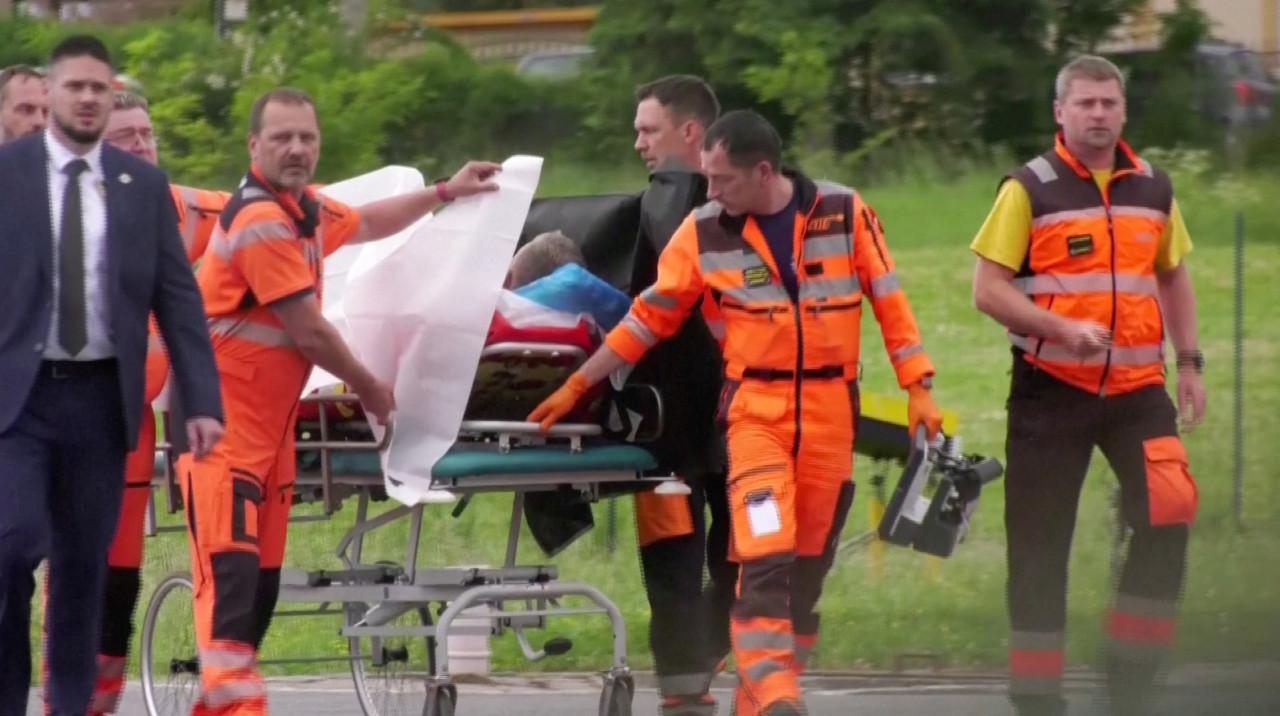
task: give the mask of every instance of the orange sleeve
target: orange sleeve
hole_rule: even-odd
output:
[[[900,386],[904,388],[934,373],[934,368],[924,350],[920,334],[909,303],[896,275],[894,263],[883,236],[883,228],[874,211],[855,194],[853,202],[855,268],[860,283],[871,302],[873,311],[880,326],[886,349]]]
[[[196,190],[197,204],[197,211],[194,219],[195,223],[191,232],[192,240],[188,253],[188,257],[193,263],[202,256],[205,252],[220,215],[232,195],[228,192],[205,190]],[[193,220],[190,216],[187,220]]]
[[[323,253],[326,257],[338,250],[354,237],[360,228],[361,218],[359,211],[351,206],[327,197],[321,197],[321,229],[323,237]]]
[[[659,257],[656,282],[636,297],[628,314],[606,337],[605,343],[628,362],[635,363],[659,341],[673,335],[680,327],[704,292],[704,283],[698,260],[696,223],[691,213],[681,224]]]
[[[254,211],[255,207],[244,207],[236,218],[227,237],[231,255],[231,264],[240,274],[259,304],[265,306],[281,299],[315,289],[313,268],[303,252],[303,244],[296,236],[292,223],[279,207],[264,202],[258,205],[266,209]]]

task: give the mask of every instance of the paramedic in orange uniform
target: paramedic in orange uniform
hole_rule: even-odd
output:
[[[366,412],[382,425],[395,407],[391,389],[360,364],[320,311],[324,257],[346,244],[380,239],[398,233],[433,209],[454,198],[498,189],[491,178],[501,166],[485,162],[470,162],[451,178],[421,190],[354,208],[313,193],[307,186],[319,157],[321,135],[314,103],[303,91],[279,87],[258,97],[251,108],[248,138],[251,167],[222,214],[197,272],[215,349],[227,413],[227,436],[218,449],[200,461],[184,453],[176,466],[186,505],[194,588],[194,607],[202,688],[192,713],[247,716],[266,714],[265,686],[256,666],[256,653],[266,632],[276,601],[295,471],[294,414],[312,365],[324,368],[359,394]]]
[[[127,458],[124,497],[115,535],[109,551],[102,630],[98,660],[98,679],[89,708],[89,714],[114,713],[118,706],[126,670],[129,644],[133,631],[133,616],[139,594],[144,522],[155,467],[156,423],[154,411],[149,407],[159,395],[166,381],[169,365],[153,320],[149,340],[146,369],[145,399],[139,442]],[[118,91],[113,96],[113,108],[104,130],[104,141],[158,165],[157,144],[145,99],[132,92]],[[204,250],[229,193],[170,185],[179,220],[179,228],[190,261],[194,261]]]
[[[732,557],[742,565],[737,600],[732,610],[731,631],[739,682],[734,707],[736,716],[787,716],[802,713],[797,647],[813,647],[818,632],[817,600],[854,492],[851,477],[858,394],[859,331],[863,301],[871,303],[900,386],[908,391],[910,428],[924,424],[931,436],[940,428],[941,416],[930,395],[932,368],[874,212],[851,189],[780,170],[781,140],[766,120],[750,110],[726,113],[706,131],[701,159],[711,201],[686,218],[660,256],[656,283],[637,297],[627,318],[607,336],[605,346],[528,416],[546,429],[569,411],[589,387],[674,333],[699,300],[716,303],[724,319],[725,384],[720,417],[727,422]]]
[[[1070,63],[1058,74],[1054,112],[1061,129],[1052,148],[1010,174],[1002,184],[990,214],[971,246],[977,257],[973,286],[975,306],[1007,328],[1014,360],[1008,406],[1007,470],[1005,475],[1008,579],[1010,698],[1021,716],[1061,716],[1067,708],[1061,695],[1069,555],[1079,497],[1094,447],[1099,447],[1120,482],[1122,516],[1133,531],[1114,602],[1107,616],[1107,672],[1112,714],[1143,714],[1154,677],[1167,655],[1176,630],[1175,615],[1183,582],[1189,529],[1198,507],[1197,490],[1178,431],[1178,412],[1165,387],[1165,336],[1177,351],[1177,391],[1189,428],[1204,415],[1203,358],[1197,347],[1194,291],[1183,258],[1192,247],[1167,175],[1136,155],[1120,137],[1125,115],[1122,74],[1108,59],[1085,56]]]

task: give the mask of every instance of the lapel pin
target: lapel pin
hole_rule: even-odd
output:
[[[124,184],[128,184],[132,182],[132,177],[127,173],[122,173],[119,177],[120,183]]]

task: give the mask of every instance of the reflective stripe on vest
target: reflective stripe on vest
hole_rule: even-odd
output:
[[[249,321],[242,318],[224,317],[215,317],[208,320],[209,331],[212,336],[232,337],[248,342],[270,347],[287,348],[293,348],[295,344],[283,328]]]
[[[1059,139],[1054,149],[1032,160],[1010,176],[1025,188],[1031,208],[1031,233],[1027,258],[1012,282],[1041,308],[1070,319],[1092,321],[1112,329],[1112,346],[1082,359],[1054,341],[1008,333],[1011,343],[1026,352],[1025,359],[1067,383],[1103,395],[1164,382],[1163,324],[1154,269],[1161,234],[1167,225],[1173,195],[1167,177],[1136,157],[1123,142],[1117,149],[1116,170],[1102,192],[1090,172],[1070,156]]]

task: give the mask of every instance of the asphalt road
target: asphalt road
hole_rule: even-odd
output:
[[[913,683],[884,679],[816,678],[806,681],[806,700],[810,716],[895,716],[911,714],[937,714],[941,716],[1014,716],[1002,692],[1003,686],[996,681],[917,681]],[[491,684],[465,684],[459,685],[458,716],[597,716],[599,696],[598,678],[566,677],[508,679]],[[1273,716],[1280,713],[1280,681],[1263,678],[1220,679],[1209,681],[1188,681],[1172,687],[1154,713],[1171,716]],[[350,679],[289,679],[269,682],[269,711],[274,714],[302,714],[306,716],[360,716],[361,712]],[[1094,716],[1099,713],[1092,684],[1080,683],[1069,688],[1070,716]],[[632,709],[637,716],[657,715],[657,694],[641,678]],[[139,683],[130,683],[118,713],[122,716],[146,716]],[[719,687],[714,691],[721,705],[719,715],[729,715],[730,690]],[[42,716],[42,707],[34,690],[26,716]],[[382,716],[420,716],[416,708]],[[161,716],[186,716],[178,713],[165,713]]]

